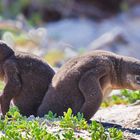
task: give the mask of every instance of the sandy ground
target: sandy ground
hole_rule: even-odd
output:
[[[105,127],[109,127],[111,122],[112,123],[116,125],[113,126],[115,127],[122,130],[123,131],[125,136],[127,140],[140,140],[140,105],[131,105],[127,106],[123,105],[115,105],[115,106],[107,108],[101,109],[97,112],[93,118],[93,119],[97,120],[101,122],[106,122]]]

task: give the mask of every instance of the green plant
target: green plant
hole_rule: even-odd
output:
[[[62,120],[60,122],[60,126],[64,128],[69,128],[67,127],[74,128],[75,128],[76,119],[77,118],[73,116],[72,112],[73,111],[69,108],[67,112],[64,112],[64,117],[62,117]]]
[[[31,119],[26,117],[24,117],[21,115],[16,107],[12,107],[6,115],[4,119],[0,118],[0,140],[82,140],[86,139],[80,136],[75,133],[76,132],[83,130],[88,132],[93,140],[108,140],[109,137],[113,140],[123,140],[123,133],[119,130],[112,128],[107,130],[106,131],[102,125],[94,121],[89,125],[88,125],[83,117],[83,115],[79,113],[75,116],[72,114],[72,110],[68,108],[68,111],[64,113],[64,117],[60,118],[60,123],[56,123],[56,125],[54,121],[49,122],[49,125],[47,125],[48,120],[55,118],[55,115],[51,112],[49,112],[47,118],[49,119],[35,118]],[[60,129],[58,129],[54,134],[52,130],[52,133],[48,128],[50,124],[51,128],[51,129],[57,125]]]
[[[121,130],[117,130],[116,128],[110,128],[107,130],[105,130],[105,129],[101,124],[96,122],[97,121],[92,121],[91,125],[90,123],[89,131],[91,134],[92,140],[109,140],[107,139],[116,140],[124,140],[123,134]]]
[[[104,107],[113,106],[115,104],[130,104],[136,102],[138,100],[140,100],[140,91],[134,91],[126,90],[122,90],[121,89],[120,94],[116,95],[112,95],[112,96],[107,98],[102,104],[101,106]]]
[[[114,140],[123,140],[124,139],[123,134],[121,130],[117,130],[116,128],[109,128],[108,130],[110,135],[110,139],[111,138]]]
[[[21,114],[19,113],[19,109],[15,106],[13,107],[11,107],[9,111],[9,113],[8,111],[5,117],[9,119],[10,119],[9,117],[10,115],[11,119],[20,119],[22,118]]]
[[[80,129],[84,129],[84,130],[88,129],[88,125],[87,122],[84,117],[83,114],[82,114],[78,112],[76,116],[77,118],[77,127]]]
[[[54,120],[57,116],[56,112],[54,115],[53,112],[49,111],[48,114],[47,113],[44,117],[49,120]]]
[[[140,91],[134,91],[126,90],[122,90],[121,92],[122,98],[123,98],[127,101],[125,102],[132,103],[133,103],[137,101],[138,100],[140,100]]]
[[[74,136],[74,132],[71,128],[70,130],[64,131],[66,132],[62,134],[65,139],[66,140],[76,140],[76,138]]]
[[[89,131],[91,134],[92,140],[107,140],[107,136],[108,137],[106,133],[105,134],[105,130],[103,126],[95,121],[92,121],[91,125],[90,123]]]
[[[57,140],[56,136],[52,134],[47,132],[47,127],[44,125],[42,125],[43,121],[41,124],[36,120],[28,121],[29,120],[25,117],[21,116],[16,107],[14,107],[10,109],[10,110],[6,115],[5,119],[4,120],[0,120],[0,130],[4,132],[4,135],[1,136],[1,139],[6,140],[4,139],[11,140],[21,140],[19,139],[26,140],[30,139],[43,140],[41,139],[50,140]]]
[[[82,114],[78,113],[77,116],[74,116],[72,113],[72,109],[69,108],[67,112],[64,112],[64,117],[62,117],[62,120],[60,122],[60,126],[64,128],[68,128],[79,129],[87,129],[88,127],[86,120],[84,119]]]

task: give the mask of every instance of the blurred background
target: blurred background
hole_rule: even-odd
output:
[[[53,66],[55,67],[59,67],[66,61],[70,58],[82,53],[97,49],[102,49],[111,51],[116,53],[135,57],[140,59],[140,0],[29,0],[0,0],[0,39],[5,41],[14,49],[18,51],[28,52],[33,53],[40,56]]]

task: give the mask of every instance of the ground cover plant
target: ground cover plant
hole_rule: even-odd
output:
[[[121,91],[120,92],[120,93],[116,95],[113,95],[108,98],[102,103],[102,107],[106,107],[116,105],[114,104],[119,104],[117,105],[122,104],[131,104],[135,103],[135,102],[140,100],[140,91],[133,91],[127,90],[123,90]]]
[[[12,107],[3,120],[3,118],[0,119],[0,139],[3,140],[83,140],[87,139],[98,140],[106,140],[110,139],[117,140],[123,140],[123,134],[120,130],[114,129],[116,128],[105,129],[101,124],[94,121],[93,120],[91,124],[88,124],[81,114],[79,112],[76,117],[72,114],[72,110],[68,108],[68,111],[64,113],[64,116],[60,118],[56,118],[56,115],[51,112],[50,112],[43,118],[36,118],[32,116],[28,118],[21,116],[17,108],[16,107]],[[85,133],[85,135],[81,135],[81,133]]]

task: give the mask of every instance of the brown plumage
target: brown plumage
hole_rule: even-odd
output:
[[[0,98],[1,109],[4,116],[9,109],[10,103],[10,101],[13,99],[14,104],[19,108],[21,114],[28,116],[31,115],[36,115],[38,106],[40,105],[43,98],[46,92],[54,74],[54,72],[52,68],[46,63],[37,57],[30,54],[22,53],[16,53],[3,42],[1,40],[0,45],[0,76],[1,80],[4,80],[5,84],[4,91],[3,89],[3,93]]]
[[[53,112],[59,115],[63,115],[63,111],[67,111],[68,108],[72,108],[74,114],[79,112],[83,113],[85,118],[88,120],[93,116],[98,109],[103,99],[114,89],[122,89],[126,88],[129,89],[136,90],[140,89],[140,61],[134,58],[117,55],[113,53],[104,51],[94,51],[77,57],[72,59],[62,66],[59,71],[55,75],[52,80],[52,83],[49,88],[45,96],[41,105],[38,110],[38,116],[42,116],[51,110]]]

